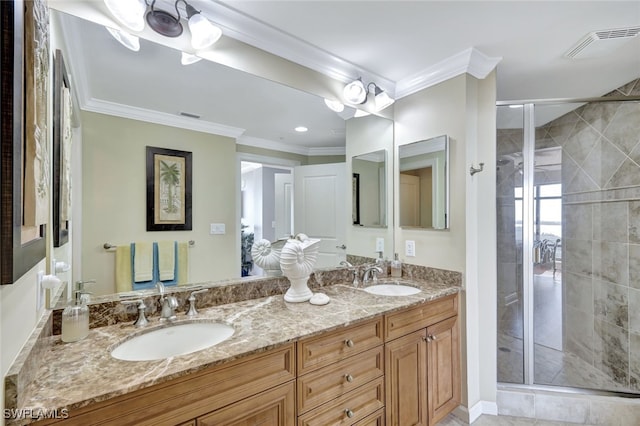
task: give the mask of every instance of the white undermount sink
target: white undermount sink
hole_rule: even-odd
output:
[[[186,323],[173,325],[144,333],[123,342],[111,351],[111,356],[117,359],[129,361],[144,361],[159,360],[175,356],[188,354],[211,347],[230,338],[234,333],[234,328],[225,324],[210,322],[197,322],[195,323]]]
[[[398,284],[379,284],[364,288],[364,291],[374,295],[393,296],[406,296],[416,294],[420,292],[421,290],[417,288],[409,286]]]

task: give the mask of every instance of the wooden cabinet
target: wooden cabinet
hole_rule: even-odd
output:
[[[429,424],[433,425],[442,419],[460,404],[460,357],[458,316],[440,322],[427,328],[427,366],[428,388],[427,392],[428,398]]]
[[[70,418],[63,420],[47,420],[38,424],[48,424],[63,421],[65,425],[73,425],[84,426],[96,423],[96,419],[100,419],[100,425],[127,426],[173,426],[185,423],[189,424],[198,417],[254,396],[287,382],[291,388],[291,404],[282,406],[288,408],[288,419],[295,419],[295,346],[291,344],[279,348],[253,355],[160,384],[68,412]],[[274,423],[278,425],[288,425],[294,423]],[[268,393],[267,398],[273,397]]]
[[[376,319],[303,340],[298,341],[298,369],[297,392],[298,426],[306,426],[376,424],[374,413],[384,409],[384,358],[382,316]]]
[[[460,363],[457,312],[457,297],[455,296],[393,314],[385,318],[385,335],[394,337],[385,344],[386,424],[394,426],[414,425],[433,426],[452,411],[460,403]],[[430,310],[430,305],[436,309]]]

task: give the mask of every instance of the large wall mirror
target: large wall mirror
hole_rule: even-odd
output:
[[[242,210],[239,152],[259,159],[277,152],[287,165],[343,162],[346,168],[344,149],[342,154],[316,156],[294,149],[286,152],[285,141],[293,147],[298,139],[313,144],[316,140],[320,151],[324,143],[332,147],[345,145],[345,119],[327,108],[322,98],[207,60],[186,66],[180,64],[180,51],[140,38],[140,51],[133,52],[118,44],[101,24],[54,10],[54,41],[65,48],[65,58],[80,99],[81,113],[81,173],[73,173],[73,186],[80,189],[82,197],[73,200],[81,205],[81,214],[72,223],[75,234],[72,263],[81,265],[81,273],[72,279],[96,279],[98,283],[90,289],[97,297],[121,291],[115,286],[115,249],[105,250],[104,244],[125,245],[137,240],[160,240],[195,241],[190,250],[190,282],[197,283],[240,277],[241,223],[236,213]],[[193,231],[145,232],[145,146],[168,148],[193,153]],[[265,128],[250,128],[242,122],[246,117],[281,123],[305,124],[310,128],[306,134],[295,132],[293,126],[269,134]],[[180,89],[186,82],[199,92],[193,98]],[[215,106],[199,119],[188,113],[202,113],[207,105]],[[342,225],[345,229],[352,225],[345,213]],[[297,102],[295,110],[283,107],[289,102]],[[236,129],[247,129],[241,134],[233,134]],[[101,55],[86,55],[92,51],[99,51]],[[343,177],[345,190],[350,184]],[[209,122],[222,123],[216,127]],[[259,142],[253,145],[242,141]]]
[[[379,150],[373,152],[352,157],[352,188],[353,192],[352,197],[352,221],[355,226],[372,227],[387,227],[387,150]]]
[[[449,168],[448,164],[449,150],[449,139],[447,135],[399,146],[399,169],[397,174],[399,181],[399,226],[403,228],[432,229],[449,229],[449,223],[449,200]]]

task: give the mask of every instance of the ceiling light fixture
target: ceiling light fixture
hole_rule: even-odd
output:
[[[294,129],[297,132],[304,133],[302,132],[307,132],[308,130],[308,128],[304,126],[299,126]]]
[[[117,20],[128,28],[133,31],[142,31],[144,28],[144,15],[147,8],[146,0],[104,0],[105,5]]]
[[[324,101],[327,107],[333,111],[336,112],[341,112],[344,110],[345,106],[341,102],[333,100],[327,99],[325,97]]]
[[[135,52],[139,51],[140,47],[139,38],[120,30],[106,27],[110,34],[120,43],[127,48]]]

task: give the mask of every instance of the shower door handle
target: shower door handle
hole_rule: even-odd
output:
[[[336,248],[339,249],[346,250],[346,248],[347,248],[345,244],[341,244],[343,245],[337,245]]]

